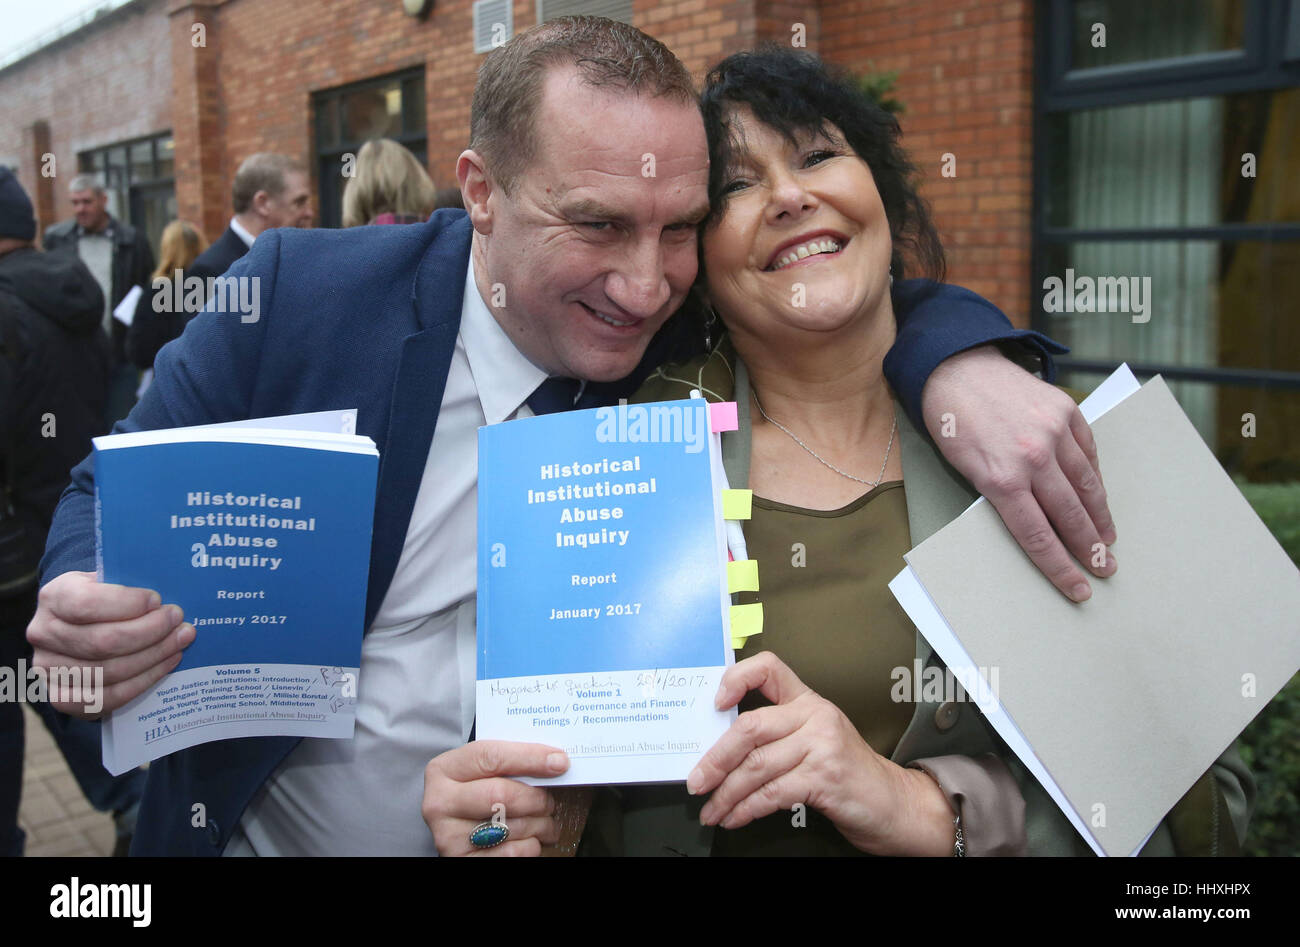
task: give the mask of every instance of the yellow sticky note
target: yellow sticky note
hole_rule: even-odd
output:
[[[728,489],[722,491],[722,499],[723,517],[727,520],[747,520],[751,519],[752,503],[752,490],[746,489]]]
[[[734,605],[730,607],[731,636],[733,640],[739,638],[746,638],[763,632],[763,612],[761,603],[742,605]]]
[[[727,567],[728,593],[742,592],[755,592],[759,590],[759,583],[757,561],[752,559],[729,561]]]
[[[731,647],[735,650],[739,650],[743,649],[747,640],[746,638],[731,638]]]

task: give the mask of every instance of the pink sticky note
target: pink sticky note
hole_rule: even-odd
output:
[[[710,412],[711,432],[716,433],[727,431],[733,431],[738,429],[737,404],[733,402],[710,403],[709,408]]]

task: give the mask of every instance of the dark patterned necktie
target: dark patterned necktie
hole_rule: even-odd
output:
[[[535,415],[540,415],[573,410],[583,384],[575,379],[558,377],[550,377],[540,385],[528,398],[526,402]],[[476,737],[476,719],[470,731],[469,741],[473,742]]]
[[[539,415],[572,410],[581,388],[581,383],[576,379],[556,377],[550,377],[539,386],[529,397],[526,402],[535,415]]]

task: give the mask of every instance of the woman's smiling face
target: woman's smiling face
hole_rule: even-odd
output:
[[[736,158],[724,177],[722,214],[703,234],[703,257],[710,300],[733,332],[763,336],[768,340],[797,337],[801,332],[836,332],[872,316],[888,293],[891,250],[890,226],[870,169],[834,125],[827,123],[827,135],[800,131],[795,143],[757,119],[743,106],[727,113]]]

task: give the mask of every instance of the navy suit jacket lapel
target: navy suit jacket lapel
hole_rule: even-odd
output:
[[[404,339],[392,397],[387,434],[381,448],[365,627],[368,631],[395,574],[430,449],[458,334],[472,229],[467,215],[448,226],[429,247],[412,281],[411,302],[420,330]]]

